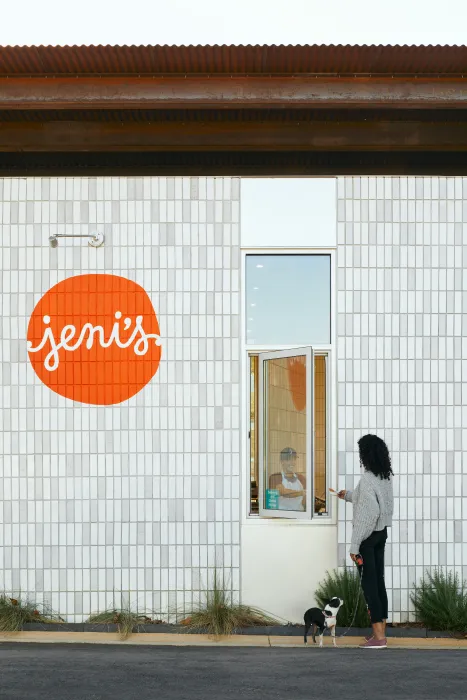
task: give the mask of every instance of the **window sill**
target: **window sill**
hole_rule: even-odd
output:
[[[261,517],[257,515],[248,515],[243,520],[243,524],[247,525],[262,526],[279,526],[283,525],[290,526],[303,526],[307,527],[312,526],[324,526],[337,525],[337,518],[330,515],[322,516],[316,516],[309,520],[305,520],[301,519],[299,520],[284,518],[271,518]]]

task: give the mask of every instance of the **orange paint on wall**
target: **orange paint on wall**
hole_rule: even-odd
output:
[[[54,286],[40,299],[30,318],[27,335],[29,359],[39,379],[52,390],[69,399],[83,403],[101,405],[118,404],[132,397],[144,388],[157,372],[161,357],[160,334],[158,320],[149,296],[141,286],[126,278],[108,274],[86,274],[68,278]]]

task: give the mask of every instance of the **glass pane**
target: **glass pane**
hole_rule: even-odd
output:
[[[326,449],[327,431],[326,408],[326,356],[315,356],[315,365],[314,404],[315,416],[314,427],[315,431],[314,440],[314,492],[315,498],[314,507],[315,513],[327,513],[326,464]]]
[[[250,359],[250,471],[251,493],[250,512],[255,515],[259,512],[258,489],[259,480],[258,469],[258,445],[257,432],[258,410],[258,384],[259,380],[258,367],[259,363],[258,356],[251,356]]]
[[[264,404],[264,424],[265,428],[264,443],[264,509],[302,512],[306,510],[306,456],[307,446],[306,423],[306,356],[299,356],[264,361],[264,385],[265,389]]]
[[[327,449],[327,394],[327,381],[326,377],[327,363],[327,357],[315,355],[314,361],[315,371],[314,403],[315,417],[314,465],[314,474],[315,496],[314,509],[315,513],[327,513],[327,476],[326,471]],[[258,431],[258,396],[259,364],[257,355],[251,355],[249,359],[250,363],[250,473],[251,487],[250,514],[257,514],[259,510],[258,504],[259,464],[257,429]]]
[[[246,334],[247,344],[265,345],[330,344],[330,322],[331,264],[329,255],[247,255],[246,260]]]

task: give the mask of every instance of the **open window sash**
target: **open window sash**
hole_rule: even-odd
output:
[[[259,354],[258,419],[259,513],[260,517],[310,520],[313,516],[314,508],[313,469],[314,405],[313,395],[314,369],[313,349],[309,347],[300,348]]]

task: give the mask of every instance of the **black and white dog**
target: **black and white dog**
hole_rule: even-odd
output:
[[[313,643],[316,643],[316,631],[319,630],[319,646],[323,647],[323,637],[325,629],[330,629],[333,640],[333,645],[337,647],[335,633],[337,615],[344,602],[341,598],[333,598],[328,602],[323,610],[316,608],[312,608],[306,611],[304,615],[305,630],[304,635],[304,643],[307,644],[308,631],[312,628]]]

